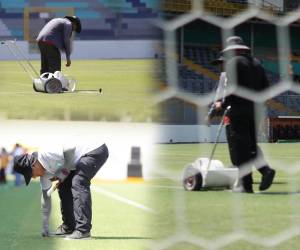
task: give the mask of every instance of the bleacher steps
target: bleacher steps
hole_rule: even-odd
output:
[[[216,81],[220,80],[219,79],[219,75],[213,72],[208,69],[205,68],[200,65],[193,62],[193,61],[186,58],[183,59],[183,64],[187,66],[190,69],[194,71],[199,74],[203,75]]]
[[[288,115],[293,116],[297,115],[296,116],[300,115],[300,112],[298,112],[288,107],[282,103],[277,101],[273,99],[269,99],[271,100],[268,100],[268,105],[274,109],[280,112],[288,112]]]

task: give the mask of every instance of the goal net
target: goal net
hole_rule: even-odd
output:
[[[164,35],[160,69],[163,73],[160,77],[161,87],[156,99],[162,110],[162,127],[161,134],[172,133],[173,137],[166,140],[169,145],[159,146],[156,168],[153,172],[161,179],[160,186],[165,188],[164,204],[172,204],[172,206],[165,205],[161,211],[163,217],[160,217],[162,234],[152,242],[151,249],[244,249],[263,249],[281,247],[300,233],[299,226],[294,222],[299,220],[295,209],[300,207],[294,195],[299,187],[297,180],[300,171],[295,148],[299,145],[280,147],[273,143],[265,143],[260,145],[267,161],[277,172],[274,188],[269,193],[278,203],[286,202],[283,210],[285,226],[269,212],[275,208],[271,205],[266,204],[270,196],[257,194],[251,198],[230,193],[205,192],[197,194],[182,191],[182,171],[185,165],[202,156],[209,157],[212,145],[205,143],[189,145],[173,145],[177,138],[194,134],[200,138],[204,134],[211,134],[211,141],[215,140],[216,134],[211,133],[212,126],[217,126],[220,120],[213,121],[210,127],[204,125],[212,102],[214,101],[221,72],[227,71],[210,62],[220,57],[220,53],[226,46],[226,40],[232,36],[240,36],[251,50],[251,54],[260,61],[266,72],[268,79],[271,84],[268,88],[258,91],[239,86],[235,80],[228,85],[224,96],[235,95],[254,102],[256,121],[267,121],[266,125],[255,124],[258,137],[262,137],[265,142],[274,142],[280,140],[280,131],[275,131],[278,127],[288,125],[294,129],[287,132],[288,139],[294,139],[299,135],[300,107],[296,101],[292,103],[282,101],[283,96],[293,96],[297,101],[300,91],[298,81],[300,73],[300,47],[297,32],[300,32],[300,17],[298,8],[286,4],[278,5],[279,1],[207,0],[162,0],[163,11],[162,17],[158,24]],[[229,157],[227,146],[225,143],[218,148],[214,157],[221,159],[228,167],[232,164]],[[255,190],[261,181],[261,177],[253,167]],[[248,166],[263,164],[264,158],[258,155]],[[266,210],[260,210],[260,201]],[[285,197],[279,196],[286,193]],[[290,221],[291,216],[295,221]]]

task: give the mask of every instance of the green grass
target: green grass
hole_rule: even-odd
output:
[[[54,249],[104,249],[137,250],[148,249],[148,244],[158,244],[150,249],[161,249],[161,243],[170,237],[175,236],[169,245],[162,249],[175,250],[186,250],[202,249],[197,245],[192,244],[188,238],[192,236],[198,239],[204,239],[211,243],[219,242],[220,238],[235,232],[243,232],[250,237],[254,235],[263,239],[278,239],[276,235],[295,226],[299,228],[300,222],[300,204],[299,200],[300,188],[300,173],[287,174],[283,169],[298,165],[298,155],[300,144],[262,144],[266,157],[274,168],[278,170],[274,184],[266,193],[242,194],[233,193],[227,190],[215,191],[189,192],[184,191],[179,180],[184,165],[193,161],[198,157],[207,155],[212,145],[208,144],[156,145],[156,154],[155,165],[159,171],[166,169],[178,179],[177,181],[166,178],[157,178],[141,183],[102,183],[94,184],[103,189],[141,204],[154,210],[153,214],[93,191],[93,220],[92,239],[87,241],[66,241],[60,238],[44,238],[40,236],[41,225],[39,184],[35,181],[28,187],[17,188],[10,186],[0,187],[0,212],[1,216],[0,231],[0,249]],[[255,242],[247,243],[247,237],[228,244],[223,248],[227,250],[298,249],[300,238],[297,236],[289,238],[272,248],[266,248]],[[61,223],[58,197],[55,193],[53,211],[51,219],[52,230]],[[229,165],[227,144],[220,144],[217,149],[215,157]],[[256,170],[254,189],[258,189],[260,177]],[[184,240],[180,240],[177,234],[184,235]],[[283,167],[281,171],[277,169]]]
[[[60,120],[64,119],[77,120],[100,120],[119,121],[123,119],[130,119],[137,122],[146,121],[156,116],[156,112],[152,104],[152,95],[155,85],[153,77],[154,60],[74,60],[70,68],[63,67],[62,71],[68,75],[74,76],[78,82],[78,89],[97,89],[102,88],[102,94],[96,92],[90,93],[82,92],[58,94],[53,94],[37,93],[33,91],[31,80],[16,61],[0,61],[1,75],[0,94],[1,92],[0,104],[2,116],[12,119],[33,119]],[[39,61],[33,61],[34,66],[39,69]]]
[[[261,144],[262,148],[268,161],[277,171],[275,182],[270,189],[263,193],[247,194],[241,194],[233,193],[227,190],[219,191],[186,192],[181,187],[180,178],[184,166],[199,157],[207,157],[213,144],[157,145],[156,150],[156,168],[168,170],[172,177],[178,176],[178,181],[165,179],[160,179],[153,181],[152,185],[163,185],[170,188],[163,188],[153,191],[152,195],[156,201],[156,209],[160,211],[161,217],[156,219],[156,224],[160,229],[160,233],[156,235],[161,241],[179,232],[208,240],[212,243],[224,236],[237,231],[269,239],[294,226],[299,227],[300,219],[299,209],[300,205],[299,199],[300,191],[300,173],[288,174],[285,170],[296,167],[299,162],[299,156],[300,144],[292,143],[288,144]],[[258,244],[249,243],[244,240],[240,240],[226,246],[224,249],[267,249]],[[230,160],[228,154],[227,144],[219,144],[214,158],[222,160],[226,165],[230,165]],[[297,249],[300,243],[299,237],[294,237],[271,249]],[[178,242],[165,249],[200,249],[194,245],[188,242]],[[258,190],[260,175],[254,169],[254,189]]]
[[[1,216],[0,231],[0,249],[4,250],[9,249],[45,249],[49,250],[54,249],[78,250],[85,249],[103,249],[110,250],[125,249],[136,250],[145,249],[153,234],[148,230],[149,219],[152,215],[140,209],[121,202],[93,191],[92,193],[93,203],[92,239],[88,240],[68,241],[62,238],[54,238],[56,237],[45,238],[41,237],[40,189],[38,182],[33,182],[27,187],[23,186],[18,188],[14,187],[11,183],[5,187],[0,186],[0,212]],[[146,189],[139,189],[139,184],[93,184],[97,186],[131,200],[138,202],[146,206],[151,205],[147,203]],[[52,230],[61,223],[58,194],[54,194],[53,199],[53,208],[51,216],[51,226]]]

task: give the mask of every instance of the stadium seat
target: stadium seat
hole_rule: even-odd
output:
[[[80,17],[84,28],[81,33],[76,36],[76,39],[85,40],[118,39],[135,39],[138,37],[142,39],[157,39],[159,36],[157,29],[154,28],[150,21],[158,16],[158,0],[96,0],[85,1],[55,0],[50,1],[42,0],[30,1],[30,7],[53,7],[57,8],[67,7],[74,8],[75,14]],[[23,29],[24,25],[23,18],[24,8],[29,6],[29,0],[0,0],[0,40],[16,38],[18,40],[24,40],[24,35]],[[32,25],[30,30],[35,30],[36,34],[49,19],[41,19],[38,14],[31,14],[31,20],[30,25]],[[51,18],[65,15],[64,12],[58,12],[55,14],[51,14]]]

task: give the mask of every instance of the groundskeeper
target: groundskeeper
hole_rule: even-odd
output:
[[[70,57],[71,51],[71,39],[73,30],[74,31],[80,34],[81,30],[81,22],[79,18],[75,16],[66,16],[63,18],[55,18],[49,21],[43,28],[40,32],[37,38],[38,45],[41,55],[41,67],[40,74],[48,72],[53,73],[56,71],[61,71],[61,55],[60,51],[63,51],[65,53],[67,62],[66,65],[67,67],[71,66],[71,61]]]
[[[275,170],[269,167],[264,159],[262,151],[257,144],[256,133],[256,122],[254,102],[236,95],[228,95],[223,102],[215,102],[216,109],[224,108],[231,106],[230,112],[226,118],[226,133],[229,147],[230,157],[233,164],[239,168],[240,177],[234,191],[240,192],[253,193],[252,183],[253,185],[251,166],[247,166],[250,161],[257,160],[253,163],[262,175],[262,179],[259,188],[262,191],[268,189],[272,184],[275,174]],[[250,90],[261,91],[267,88],[269,84],[265,71],[258,60],[254,58],[250,55],[250,48],[244,45],[243,40],[239,37],[235,36],[227,39],[227,47],[222,51],[223,57],[227,59],[226,64],[226,73],[227,83],[232,84],[236,79],[236,84]]]
[[[50,236],[49,229],[49,217],[51,210],[51,196],[49,193],[55,185],[58,189],[61,205],[62,223],[53,234],[55,236],[66,236],[67,239],[76,239],[89,238],[92,226],[91,222],[92,216],[90,185],[91,180],[106,161],[109,155],[107,146],[104,143],[92,146],[61,146],[54,149],[41,150],[32,154],[23,154],[14,158],[14,170],[24,175],[26,186],[30,183],[31,178],[40,177],[40,181],[42,192],[41,202],[42,204],[43,226],[42,236]],[[58,181],[52,188],[52,181]]]

